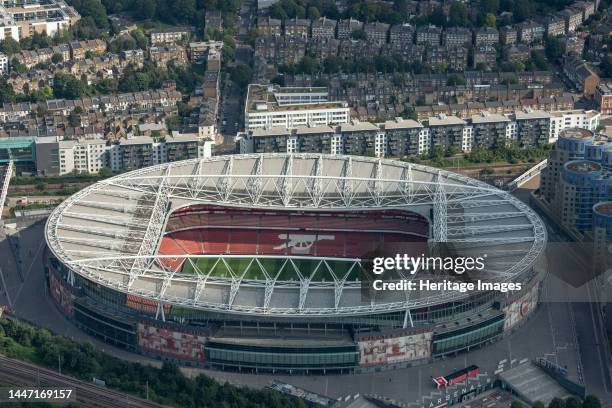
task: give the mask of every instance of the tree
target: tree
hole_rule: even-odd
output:
[[[568,408],[580,408],[582,407],[582,403],[580,400],[580,399],[573,397],[567,397],[565,401],[565,407]]]
[[[480,5],[484,13],[490,14],[494,15],[494,16],[498,14],[500,10],[500,1],[498,0],[481,0]]]
[[[230,70],[230,79],[242,88],[245,88],[249,83],[252,76],[252,69],[248,66],[244,64],[240,64]]]
[[[26,72],[28,70],[27,67],[16,58],[13,58],[10,65],[11,69],[13,72],[22,73]]]
[[[140,18],[147,20],[151,19],[156,16],[157,6],[155,0],[136,0],[137,8],[137,13]]]
[[[14,102],[15,100],[15,96],[13,88],[11,84],[6,81],[6,79],[2,78],[0,80],[0,104]]]
[[[523,408],[523,404],[519,401],[517,400],[515,400],[511,403],[510,408]]]
[[[607,56],[603,58],[599,67],[601,70],[604,77],[611,77],[612,75],[612,56],[607,55]]]
[[[320,12],[316,7],[312,6],[309,6],[307,10],[307,15],[309,19],[314,20],[315,20],[321,17],[321,13]]]
[[[565,403],[562,399],[554,397],[550,402],[548,406],[548,408],[565,408]]]
[[[458,2],[453,2],[450,8],[449,13],[449,26],[454,27],[460,27],[467,26],[469,23],[467,6],[465,4]]]
[[[591,395],[589,395],[585,397],[585,398],[582,405],[583,408],[601,408],[601,403],[597,396]]]
[[[462,75],[458,74],[452,74],[447,77],[447,80],[446,85],[449,86],[465,85],[466,83],[465,79]]]
[[[136,40],[132,36],[128,34],[129,35],[123,35],[118,37],[110,43],[109,48],[111,52],[115,53],[119,53],[123,51],[136,49],[138,47]],[[146,47],[146,42],[145,45]],[[145,47],[140,47],[143,48]]]
[[[53,96],[53,91],[50,86],[46,85],[43,86],[31,93],[30,98],[33,102],[44,102],[52,98]]]
[[[325,73],[331,74],[340,72],[342,68],[343,62],[342,58],[341,58],[337,56],[328,56],[323,62],[323,69]]]
[[[447,21],[446,16],[442,7],[436,7],[433,11],[427,18],[427,22],[434,25],[441,27],[443,27],[447,25]]]
[[[0,51],[10,57],[20,52],[21,50],[20,44],[11,37],[7,37],[1,42],[0,43]]]
[[[531,60],[532,62],[538,70],[547,70],[548,68],[548,64],[544,55],[541,51],[537,50],[533,50],[531,53]]]
[[[298,71],[302,73],[313,74],[319,70],[320,70],[320,63],[318,59],[307,55],[300,60],[298,67]]]
[[[170,14],[167,16],[171,23],[179,23],[183,24],[188,23],[192,23],[194,20],[194,16],[197,16],[196,0],[174,0],[166,4],[169,4],[169,8]]]
[[[165,122],[167,127],[169,131],[178,130],[179,127],[182,119],[178,116],[172,116],[168,118],[167,118]]]
[[[548,38],[546,42],[545,52],[548,59],[552,61],[556,61],[563,56],[564,52],[563,41],[561,38]]]
[[[401,117],[405,119],[417,120],[418,116],[416,112],[413,107],[405,103],[404,108],[404,109],[401,113]]]
[[[485,25],[489,27],[496,27],[496,17],[494,14],[488,13],[487,13],[485,17]]]
[[[104,167],[100,169],[98,173],[99,176],[105,178],[110,177],[114,174],[113,173],[111,169],[107,167]]]
[[[542,401],[536,401],[532,406],[532,408],[545,408],[545,407]]]
[[[513,18],[515,23],[521,22],[525,20],[534,16],[535,14],[535,3],[531,0],[516,0],[512,2],[512,8]]]
[[[54,53],[51,59],[52,63],[57,64],[63,61],[63,57],[62,55],[58,53]]]
[[[102,4],[100,0],[72,0],[75,7],[80,14],[85,17],[91,17],[94,23],[96,28],[107,28],[109,25],[108,19],[105,7]]]
[[[352,30],[351,37],[353,39],[365,39],[365,31],[362,29],[357,29],[353,31]]]
[[[78,114],[74,111],[72,111],[68,116],[68,121],[70,126],[73,127],[79,127],[81,124],[80,115]]]
[[[90,39],[98,37],[99,30],[96,28],[96,24],[93,18],[89,16],[84,16],[75,24],[71,30],[75,39]]]
[[[148,42],[147,38],[144,33],[141,29],[137,29],[132,32],[131,33],[132,38],[136,41],[136,44],[137,48],[144,49],[148,46]]]
[[[47,113],[47,109],[45,104],[41,103],[40,103],[37,105],[36,112],[37,117],[42,117],[46,115]]]
[[[60,72],[59,72],[54,75],[53,92],[56,98],[76,99],[85,95],[86,91],[86,84],[76,78],[72,75]]]

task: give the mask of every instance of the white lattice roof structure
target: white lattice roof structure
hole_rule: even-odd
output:
[[[467,295],[452,292],[418,293],[384,293],[366,302],[361,296],[361,282],[348,280],[330,270],[334,281],[318,281],[312,278],[314,272],[297,270],[293,280],[280,280],[277,271],[266,271],[263,279],[247,279],[246,270],[231,270],[231,277],[220,277],[195,267],[194,275],[175,272],[163,266],[158,250],[169,215],[177,209],[196,204],[254,208],[316,210],[385,209],[407,209],[431,218],[430,240],[452,243],[467,255],[479,256],[486,252],[488,258],[483,279],[508,282],[528,279],[536,260],[542,252],[546,241],[546,232],[541,220],[523,203],[509,194],[479,181],[453,173],[425,166],[396,161],[362,157],[309,154],[251,154],[222,156],[169,163],[122,174],[99,182],[70,197],[53,212],[46,225],[47,244],[56,257],[74,273],[117,291],[138,295],[165,303],[197,309],[230,313],[287,316],[355,315],[400,311],[449,301]],[[189,259],[214,256],[224,262],[236,255],[190,255]],[[318,267],[330,268],[327,258],[314,258],[320,261]],[[255,264],[266,255],[252,255]],[[361,264],[361,259],[349,259],[358,268]],[[299,257],[286,256],[288,264]]]

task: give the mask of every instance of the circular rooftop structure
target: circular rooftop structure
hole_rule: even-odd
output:
[[[567,139],[576,140],[580,140],[594,137],[594,133],[588,129],[578,128],[569,128],[560,131],[559,136]]]
[[[575,173],[582,174],[586,174],[599,172],[602,170],[602,166],[598,163],[592,161],[584,160],[574,160],[576,161],[571,161],[565,164],[566,169]]]
[[[612,217],[612,202],[601,202],[594,205],[593,209],[596,214],[607,217]]]
[[[169,163],[122,174],[99,182],[75,194],[56,208],[47,221],[45,236],[51,252],[74,274],[114,290],[170,304],[213,312],[273,316],[361,315],[406,310],[458,300],[474,293],[444,292],[377,292],[374,298],[363,299],[360,274],[364,267],[367,243],[446,243],[465,256],[487,256],[485,270],[470,278],[499,282],[523,282],[529,280],[546,241],[545,227],[532,210],[508,193],[468,177],[429,167],[403,162],[362,157],[308,154],[254,154],[221,156]]]

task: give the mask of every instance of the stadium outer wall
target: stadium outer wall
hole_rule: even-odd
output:
[[[270,322],[254,322],[251,316],[243,321],[230,316],[206,315],[190,324],[179,318],[174,321],[167,320],[173,315],[170,306],[165,305],[166,322],[156,319],[157,303],[151,300],[125,294],[103,287],[76,274],[74,285],[68,283],[68,270],[47,250],[45,260],[45,271],[50,294],[59,311],[84,331],[114,346],[155,358],[189,366],[255,373],[334,374],[367,372],[428,364],[442,357],[472,350],[494,342],[515,331],[530,318],[537,308],[540,294],[543,271],[537,272],[523,290],[511,296],[494,296],[476,301],[468,308],[456,314],[457,306],[446,306],[452,312],[442,324],[417,326],[408,329],[396,328],[342,321],[308,322],[281,320]],[[293,342],[282,346],[219,342],[214,336],[220,330],[234,332],[291,334]],[[323,345],[311,340],[313,336],[326,336],[334,340]],[[383,320],[400,319],[400,316],[379,316]]]
[[[529,318],[537,307],[543,270],[537,267],[546,237],[544,227],[535,214],[514,197],[475,180],[424,166],[352,156],[266,155],[238,155],[231,158],[218,157],[205,161],[187,161],[149,168],[116,177],[83,190],[58,207],[50,217],[46,227],[45,271],[50,292],[58,308],[83,330],[111,344],[143,354],[195,366],[250,372],[279,372],[309,374],[348,373],[424,364],[439,358],[480,347],[511,333]],[[523,282],[520,292],[478,292],[455,296],[427,297],[407,307],[385,307],[385,299],[363,308],[343,308],[335,289],[345,287],[350,269],[342,282],[316,281],[336,302],[335,310],[322,301],[283,313],[283,294],[290,293],[292,301],[307,299],[289,278],[280,278],[290,292],[280,290],[271,314],[264,308],[245,311],[249,304],[236,298],[236,286],[225,277],[218,278],[228,291],[212,291],[203,303],[201,274],[192,294],[183,291],[180,299],[164,297],[164,284],[172,280],[157,281],[155,292],[122,287],[127,279],[112,281],[100,275],[98,268],[113,275],[113,267],[125,268],[125,263],[114,263],[114,256],[122,258],[139,239],[138,229],[121,229],[131,224],[149,232],[151,225],[168,228],[173,211],[192,203],[188,194],[202,194],[200,203],[231,203],[234,196],[239,208],[249,208],[248,198],[266,196],[270,203],[252,205],[272,211],[311,211],[309,188],[322,192],[335,188],[328,197],[330,210],[343,210],[356,202],[368,209],[401,208],[422,208],[420,214],[433,224],[428,239],[452,243],[475,243],[478,248],[495,246],[499,247],[488,255],[510,265],[506,271]],[[251,278],[241,290],[258,289],[258,296],[264,297],[262,278]],[[147,265],[141,275],[132,275],[141,289],[149,276]],[[104,211],[122,215],[102,227]],[[80,200],[85,204],[83,213],[65,210]],[[200,172],[204,166],[217,166],[215,175]],[[150,209],[147,228],[136,222],[144,218]],[[230,301],[215,299],[215,294],[228,295]],[[124,213],[131,212],[139,216],[126,220]],[[319,181],[311,188],[313,171]],[[361,293],[353,280],[352,293]],[[161,236],[150,237],[148,243],[161,240]],[[104,248],[101,256],[91,246]],[[76,261],[68,253],[82,254]],[[336,204],[339,196],[350,201]],[[237,225],[233,222],[223,225],[231,229]],[[98,226],[87,224],[90,216]],[[454,223],[446,229],[448,218]],[[175,257],[171,253],[158,259]],[[235,175],[235,184],[227,181]]]

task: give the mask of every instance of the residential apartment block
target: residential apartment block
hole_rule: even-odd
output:
[[[443,34],[443,44],[450,47],[459,46],[463,46],[467,47],[471,46],[472,42],[472,32],[470,29],[461,27],[453,27],[445,30]]]
[[[311,38],[322,38],[331,39],[335,38],[336,32],[337,20],[329,19],[325,17],[322,17],[313,21],[311,27]]]
[[[612,86],[607,83],[601,83],[596,86],[594,98],[597,104],[598,104],[598,108],[602,115],[612,115]]]
[[[4,75],[8,74],[9,66],[9,60],[8,58],[4,53],[0,53],[0,75]]]
[[[416,33],[416,43],[419,44],[435,46],[439,45],[441,40],[442,30],[441,28],[434,26],[425,26],[417,28]]]
[[[248,88],[245,110],[245,130],[265,129],[276,127],[290,128],[309,125],[325,125],[347,123],[349,119],[349,106],[344,102],[329,102],[324,88],[285,88],[274,86],[251,84]]]
[[[436,148],[446,151],[450,149],[460,152],[469,152],[475,147],[489,149],[496,148],[515,143],[521,146],[541,146],[556,141],[558,135],[565,129],[576,126],[583,126],[595,130],[599,124],[599,113],[592,111],[566,111],[550,112],[523,110],[508,114],[482,112],[465,119],[450,115],[441,114],[420,122],[408,119],[398,118],[377,124],[355,120],[335,125],[327,124],[315,124],[303,126],[287,127],[283,125],[249,130],[237,136],[237,150],[241,153],[252,153],[275,152],[349,154],[375,156],[406,157],[422,155]]]
[[[550,153],[547,166],[542,173],[540,190],[541,196],[549,205],[555,215],[567,228],[580,234],[590,231],[593,227],[593,207],[599,202],[612,200],[612,180],[610,176],[612,168],[612,139],[603,135],[596,135],[590,130],[578,128],[570,128],[562,131],[554,148]]]
[[[3,0],[0,6],[0,41],[11,36],[16,41],[32,36],[34,33],[45,34],[51,37],[75,24],[80,18],[80,16],[73,7],[70,6],[63,0],[29,1],[25,2],[22,0]]]
[[[196,135],[182,134],[172,134],[160,140],[147,136],[139,136],[127,139],[123,139],[112,143],[103,139],[101,135],[93,139],[59,140],[55,137],[48,137],[36,138],[36,164],[37,174],[43,176],[57,176],[72,173],[84,173],[97,174],[102,168],[107,168],[113,171],[127,171],[178,160],[207,157],[211,156],[214,142],[208,139],[203,140]]]
[[[180,41],[189,39],[195,29],[192,27],[173,27],[165,29],[152,30],[150,34],[151,43],[154,45],[175,44]]]

